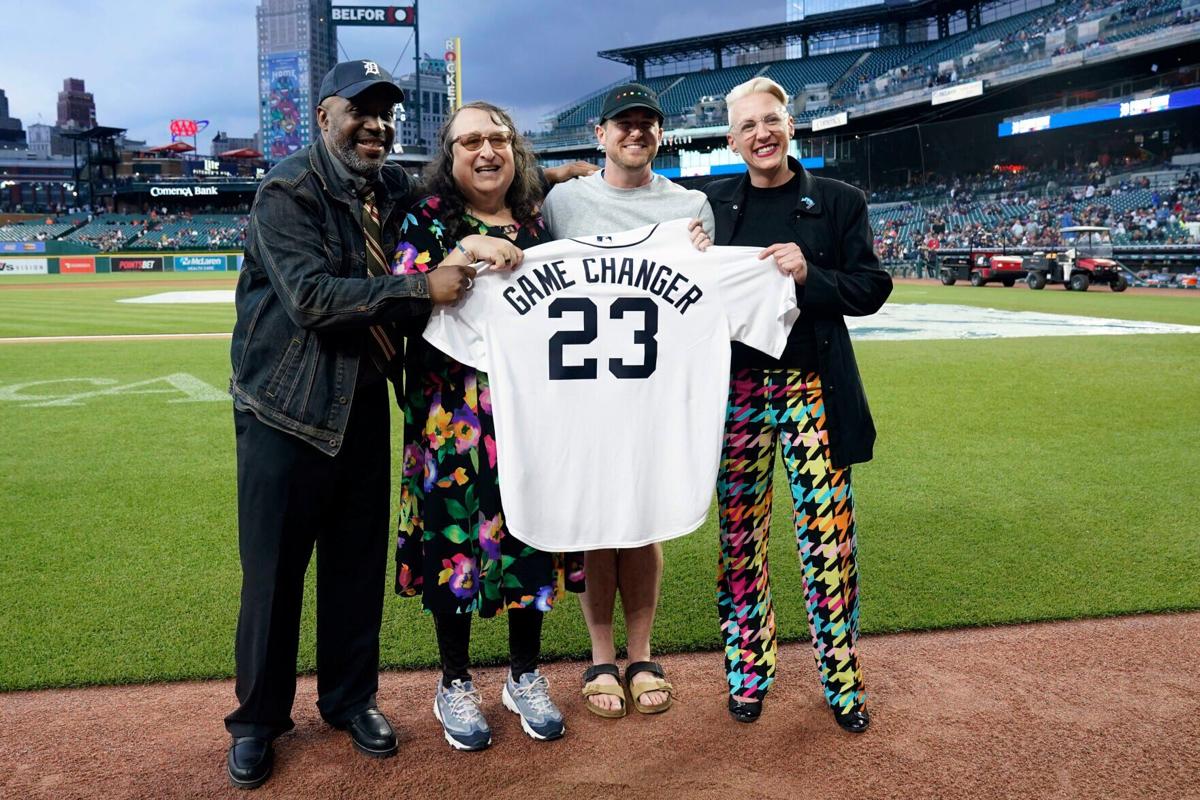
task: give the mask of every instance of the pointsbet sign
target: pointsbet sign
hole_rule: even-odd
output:
[[[154,256],[156,257],[134,258],[113,257],[110,261],[110,271],[115,272],[143,272],[148,271],[161,272],[164,268],[164,257]]]

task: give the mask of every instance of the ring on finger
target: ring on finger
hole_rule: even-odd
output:
[[[466,285],[466,289],[470,290],[473,287],[474,283],[474,279],[468,276]]]

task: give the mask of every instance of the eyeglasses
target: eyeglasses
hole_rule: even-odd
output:
[[[493,133],[486,136],[476,132],[459,135],[451,141],[460,145],[469,152],[475,152],[481,150],[485,141],[489,144],[493,150],[500,150],[507,149],[513,140],[513,133]]]
[[[768,114],[760,119],[747,119],[740,123],[736,129],[738,135],[743,137],[748,136],[756,132],[760,123],[766,127],[768,131],[777,132],[784,130],[788,119],[777,114]]]

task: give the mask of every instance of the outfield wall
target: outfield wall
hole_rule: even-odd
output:
[[[184,272],[212,272],[239,271],[244,256],[239,252],[214,253],[206,252],[155,254],[143,252],[94,254],[69,254],[53,255],[40,250],[0,248],[0,278],[9,275],[121,273]],[[21,248],[40,243],[3,243]]]

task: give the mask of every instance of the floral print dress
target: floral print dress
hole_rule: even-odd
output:
[[[403,400],[405,448],[398,528],[396,591],[403,596],[422,595],[425,609],[436,614],[473,613],[489,618],[509,608],[533,607],[547,612],[566,590],[583,591],[583,554],[552,554],[528,546],[507,533],[500,497],[495,437],[487,375],[451,358],[415,335],[407,340]],[[424,198],[405,218],[391,270],[397,274],[429,272],[455,247],[438,212],[442,204],[438,195]],[[523,250],[547,239],[540,215],[534,223],[521,226],[512,242]],[[467,223],[482,235],[506,236],[502,231],[467,215]]]

